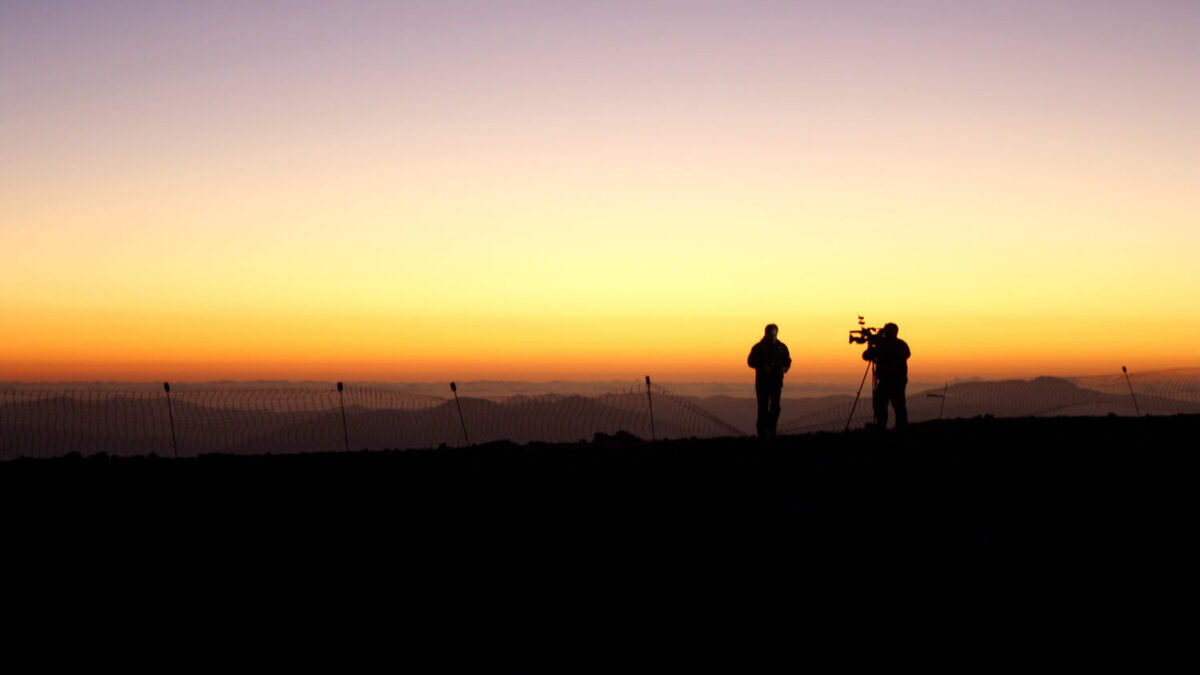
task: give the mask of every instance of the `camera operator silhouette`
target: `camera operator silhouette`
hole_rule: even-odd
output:
[[[895,411],[897,430],[907,426],[907,414],[905,396],[907,381],[907,361],[912,354],[906,342],[898,338],[898,326],[894,323],[887,323],[863,353],[863,359],[875,362],[875,378],[873,394],[874,413],[876,428],[881,431],[886,429],[889,401]]]
[[[759,438],[776,436],[776,429],[781,410],[780,400],[784,374],[789,370],[791,363],[789,351],[785,344],[777,340],[778,328],[775,324],[770,324],[765,327],[764,337],[752,347],[748,359],[748,366],[756,370],[755,387],[758,405],[757,432]]]

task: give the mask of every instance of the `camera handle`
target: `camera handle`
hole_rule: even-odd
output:
[[[849,431],[853,416],[856,410],[867,375],[874,369],[875,363],[874,359],[870,359],[868,363],[864,375],[857,393],[844,430],[845,432]]]

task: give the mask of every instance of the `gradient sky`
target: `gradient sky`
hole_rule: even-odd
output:
[[[212,2],[110,1],[99,3],[0,0],[0,373],[0,380],[302,378],[363,380],[633,378],[649,373],[663,380],[746,380],[745,356],[766,322],[776,321],[796,360],[792,378],[857,381],[862,363],[844,337],[860,312],[874,325],[895,320],[913,349],[912,377],[1067,375],[1199,365],[1200,279],[1200,3],[1193,1],[771,1]]]

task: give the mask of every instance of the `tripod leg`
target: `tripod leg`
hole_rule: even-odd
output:
[[[864,375],[857,392],[856,397],[846,424],[844,431],[848,432],[852,421],[853,416],[860,398],[863,387],[868,373],[869,373],[874,362],[868,362]]]

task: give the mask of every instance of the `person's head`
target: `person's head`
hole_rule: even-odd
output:
[[[777,339],[778,331],[778,325],[771,323],[773,324],[768,324],[765,328],[764,335],[769,341],[773,342]]]
[[[898,328],[897,324],[893,323],[887,323],[880,332],[888,338],[896,338],[898,335]]]

